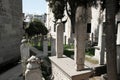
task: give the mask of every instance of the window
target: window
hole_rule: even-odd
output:
[[[91,33],[91,23],[87,23],[87,33]]]

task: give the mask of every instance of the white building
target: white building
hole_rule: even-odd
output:
[[[37,19],[41,21],[41,22],[45,24],[46,22],[46,14],[41,15],[35,14],[33,15],[33,19]]]
[[[26,14],[25,17],[25,22],[29,22],[35,19],[37,19],[41,21],[41,22],[45,24],[46,22],[46,14],[41,15],[37,14]]]

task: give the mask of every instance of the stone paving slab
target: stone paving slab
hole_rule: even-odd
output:
[[[12,68],[5,72],[1,74],[0,75],[0,80],[23,80],[22,77],[23,76],[19,76],[22,74],[22,69],[21,64],[18,64],[18,65]]]

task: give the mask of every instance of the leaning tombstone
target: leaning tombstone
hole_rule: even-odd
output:
[[[44,78],[42,76],[42,72],[40,66],[41,60],[35,56],[31,56],[27,61],[28,62],[25,73],[25,80],[44,80]]]
[[[22,43],[20,46],[21,57],[21,61],[23,72],[23,77],[26,69],[26,62],[27,60],[30,56],[30,51],[28,43],[27,45],[27,40],[26,39],[22,39],[21,43]]]

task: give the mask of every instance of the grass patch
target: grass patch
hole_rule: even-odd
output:
[[[50,51],[51,50],[51,46],[49,44],[48,46],[48,51]]]
[[[64,45],[64,55],[69,56],[67,57],[72,57],[70,56],[74,55],[74,51],[72,50],[68,50],[70,49],[74,49],[74,45]],[[89,48],[91,49],[86,49],[85,52],[86,55],[92,56],[96,55],[93,53],[95,53],[95,49],[93,48]],[[43,51],[43,45],[42,47],[39,43],[39,46],[33,46],[39,50]],[[51,49],[51,45],[49,41],[48,43],[48,51],[52,50]]]
[[[74,49],[74,45],[64,45],[64,55],[68,56],[66,57],[72,57],[70,56],[74,55],[74,51],[67,50],[70,49]]]
[[[67,57],[71,57],[71,55],[74,55],[74,51],[70,50],[67,49],[74,49],[74,45],[64,45],[64,55],[69,56]],[[85,51],[85,55],[94,56],[95,54],[95,49],[93,48],[89,48],[91,49],[86,49]]]
[[[64,49],[66,50],[67,49],[74,49],[74,45],[64,45]]]
[[[72,57],[70,56],[74,55],[74,51],[64,50],[64,55],[68,56],[66,57]]]
[[[33,46],[36,48],[41,51],[43,51],[43,46]]]
[[[89,48],[91,49],[86,49],[85,52],[86,55],[93,56],[95,55],[95,49],[93,48]]]
[[[98,60],[92,59],[92,57],[85,57],[85,61],[86,60],[94,64],[98,64]]]

